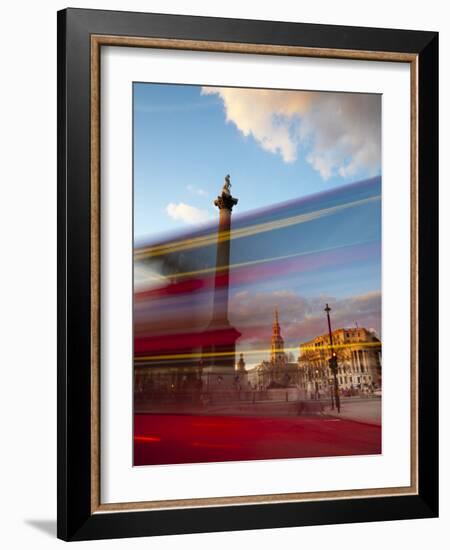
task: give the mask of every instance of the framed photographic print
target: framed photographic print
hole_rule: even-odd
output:
[[[437,232],[438,36],[433,32],[379,29],[73,9],[58,12],[58,263],[59,267],[58,464],[58,537],[73,540],[431,517],[438,514]]]

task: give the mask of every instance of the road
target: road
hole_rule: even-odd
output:
[[[381,426],[323,416],[257,417],[139,414],[135,414],[134,465],[173,464],[268,459],[356,455],[381,453]]]

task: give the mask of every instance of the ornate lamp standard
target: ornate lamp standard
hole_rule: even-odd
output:
[[[329,384],[330,393],[331,401],[331,410],[333,410],[335,409],[334,400],[334,386],[333,377],[332,377],[328,380]]]
[[[337,355],[333,347],[333,342],[331,326],[330,315],[331,309],[327,303],[324,311],[326,312],[327,316],[330,344],[331,356],[329,360],[329,367],[332,372],[334,381],[334,394],[336,406],[338,413],[340,413],[340,401],[338,385],[337,374],[338,365],[337,360]]]
[[[318,381],[319,373],[318,369],[315,369],[315,375],[314,379],[315,389],[315,399],[317,400],[319,396],[319,385]]]

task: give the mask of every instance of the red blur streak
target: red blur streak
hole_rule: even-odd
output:
[[[238,449],[241,448],[237,445],[233,445],[221,443],[207,443],[194,441],[191,445],[194,447],[214,448],[221,449]]]
[[[135,435],[134,448],[134,465],[172,464],[291,458],[325,457],[381,454],[381,426],[341,419],[326,419],[319,417],[305,417],[301,416],[275,417],[203,416],[166,414],[136,414],[134,422]],[[164,434],[164,439],[156,446],[145,445],[139,438],[156,431]]]
[[[231,279],[233,287],[270,278],[275,275],[278,277],[292,273],[298,273],[316,270],[331,265],[335,267],[354,261],[360,262],[372,256],[375,251],[379,249],[379,243],[374,244],[354,245],[330,251],[314,253],[292,258],[276,259],[264,263],[247,266],[237,267],[232,270],[231,274],[214,274],[200,278],[193,278],[152,289],[135,293],[135,300],[141,302],[152,299],[208,290],[228,285]]]
[[[161,440],[161,438],[156,436],[134,436],[134,440],[140,442],[160,442]]]
[[[149,298],[154,298],[162,296],[168,296],[182,294],[187,294],[204,289],[208,282],[208,278],[193,278],[161,287],[135,293],[135,300],[144,301]]]
[[[292,258],[278,259],[264,263],[251,266],[243,266],[232,271],[231,276],[231,280],[233,287],[248,283],[272,278],[274,276],[278,277],[295,273],[302,273],[317,270],[329,266],[335,267],[347,264],[351,262],[364,260],[372,256],[379,247],[378,243],[374,245],[355,245],[334,250],[309,254]],[[222,282],[226,285],[226,280]]]
[[[237,330],[231,327],[226,329],[201,332],[182,333],[144,337],[136,337],[134,341],[134,354],[137,356],[145,354],[150,355],[161,355],[165,354],[189,352],[196,348],[201,348],[207,346],[226,346],[235,342]]]

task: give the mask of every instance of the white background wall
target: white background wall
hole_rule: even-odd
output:
[[[56,11],[67,6],[61,1],[32,2],[28,1],[2,4],[0,104],[0,243],[1,259],[0,282],[0,526],[0,541],[3,548],[52,548],[63,543],[55,539],[56,497]],[[440,31],[441,157],[441,280],[449,280],[449,218],[446,207],[450,200],[448,154],[450,143],[448,99],[450,95],[450,21],[443,2],[438,0],[399,2],[380,0],[372,3],[356,0],[297,2],[286,0],[250,2],[231,0],[222,3],[205,0],[192,0],[188,4],[182,0],[124,1],[79,1],[75,5],[79,7],[157,12],[430,30]],[[167,549],[178,548],[239,548],[247,545],[264,547],[299,546],[306,548],[377,548],[398,545],[414,550],[448,539],[450,532],[450,489],[448,464],[450,459],[449,400],[446,395],[450,386],[447,352],[442,344],[441,404],[441,519],[285,529],[264,531],[196,535],[84,543],[84,547],[105,546],[116,548],[127,546]],[[450,306],[448,285],[441,289],[441,340],[450,328],[444,320],[444,307]]]

